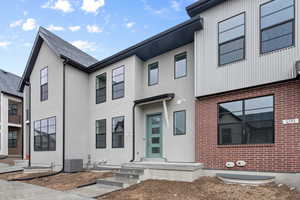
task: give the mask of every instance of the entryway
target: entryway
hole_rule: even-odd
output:
[[[162,158],[162,114],[160,113],[158,114],[148,115],[147,118],[147,132],[146,157],[149,158]]]

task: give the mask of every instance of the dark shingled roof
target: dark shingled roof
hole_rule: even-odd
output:
[[[39,32],[39,34],[54,52],[59,56],[63,56],[72,60],[86,67],[87,67],[97,62],[98,60],[89,55],[61,38],[42,27],[40,27]]]
[[[0,91],[4,93],[10,94],[15,96],[22,97],[23,95],[22,93],[18,91],[18,86],[21,79],[22,78],[16,75],[5,71],[0,69]]]

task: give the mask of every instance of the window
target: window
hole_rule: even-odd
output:
[[[260,18],[261,30],[260,34],[261,42],[261,52],[262,54],[289,47],[294,45],[295,35],[295,18],[294,20],[295,15],[294,0],[274,0],[265,4],[261,5],[260,12]]]
[[[116,118],[112,118],[112,148],[124,148],[124,117],[114,117]]]
[[[102,149],[106,148],[106,119],[102,119],[104,120],[97,120],[96,123],[96,148],[98,149]]]
[[[9,103],[8,114],[11,115],[17,115],[18,111],[18,105],[15,103]]]
[[[112,100],[124,97],[124,68],[123,66],[112,70]]]
[[[174,129],[173,131],[174,135],[185,135],[186,133],[186,111],[176,111],[178,112],[174,112],[174,120],[173,118],[174,122],[173,122],[174,124]]]
[[[56,117],[54,117],[50,118],[41,120],[38,120],[34,122],[34,150],[37,151],[55,151],[56,149]]]
[[[175,58],[175,78],[179,78],[184,77],[187,75],[187,54],[185,53],[181,53],[183,54],[176,55]]]
[[[106,73],[104,73],[96,77],[96,104],[98,104],[102,103],[106,101]]]
[[[237,61],[245,59],[245,13],[243,13],[236,16],[232,17],[231,18],[221,22],[218,25],[218,34],[219,42],[218,40],[219,61],[219,65],[223,65],[231,63]]]
[[[9,131],[8,134],[8,148],[16,148],[17,146],[17,131]]]
[[[150,86],[158,84],[159,80],[159,66],[157,61],[156,63],[155,63],[148,65],[148,85]]]
[[[40,100],[43,101],[48,100],[48,67],[45,68],[40,71]]]
[[[219,136],[218,140],[220,145],[233,144],[265,144],[274,143],[274,106],[273,104],[274,100],[274,96],[267,96],[263,97],[242,100],[225,103],[218,104],[218,124]]]

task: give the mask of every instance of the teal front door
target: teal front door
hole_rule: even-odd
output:
[[[150,158],[161,158],[162,156],[162,118],[161,114],[157,114],[155,115],[151,115],[147,116],[147,157]]]

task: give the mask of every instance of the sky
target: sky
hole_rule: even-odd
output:
[[[182,22],[189,18],[184,8],[197,0],[1,0],[0,25],[0,68],[21,76],[25,68],[39,26],[43,26],[59,36],[99,60],[100,60],[131,46]]]

